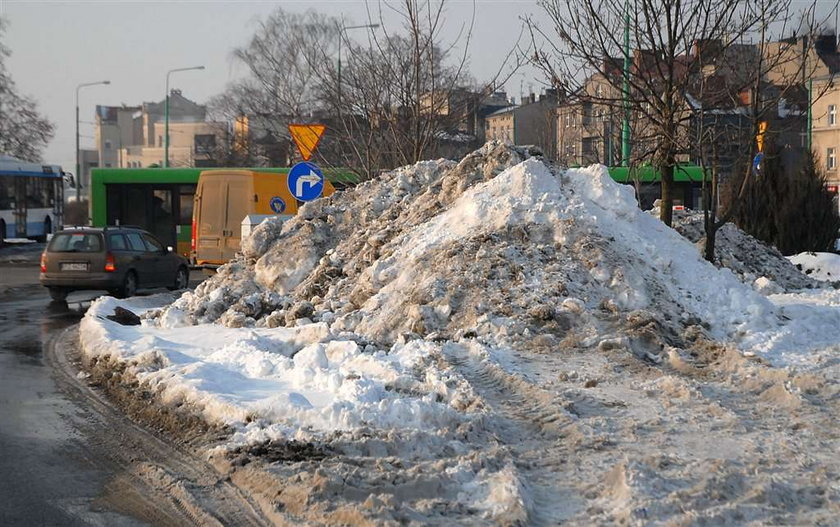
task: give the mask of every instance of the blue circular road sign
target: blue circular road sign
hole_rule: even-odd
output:
[[[754,157],[753,164],[753,169],[756,171],[762,171],[763,166],[762,163],[764,159],[764,155],[761,151]]]
[[[314,164],[307,162],[300,162],[293,166],[290,171],[287,178],[289,189],[292,195],[300,201],[310,201],[319,197],[323,191],[324,183],[324,177],[320,169]]]
[[[285,211],[286,205],[285,201],[281,198],[277,196],[271,198],[269,205],[272,211],[278,214],[282,214]]]

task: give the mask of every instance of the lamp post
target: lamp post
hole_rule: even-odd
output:
[[[338,68],[337,72],[338,88],[338,111],[341,112],[342,97],[341,96],[341,46],[344,33],[350,29],[375,29],[379,27],[379,24],[364,24],[366,25],[345,26],[341,26],[340,28],[338,48]]]
[[[625,0],[624,50],[623,75],[622,91],[623,107],[622,140],[622,165],[629,167],[630,165],[631,147],[630,143],[631,139],[630,122],[630,105],[629,101],[630,91],[629,83],[630,67],[630,17],[629,0]]]
[[[111,83],[108,79],[103,81],[99,81],[79,84],[76,88],[75,95],[75,113],[76,117],[75,128],[75,167],[76,171],[75,175],[76,181],[76,198],[77,202],[81,201],[81,181],[80,158],[80,147],[79,124],[79,92],[81,88],[96,85],[107,85]]]
[[[170,75],[175,72],[194,70],[204,70],[205,68],[202,64],[202,66],[187,67],[183,68],[178,68],[167,71],[166,77],[164,119],[164,155],[163,164],[164,168],[169,168],[169,99],[170,95],[169,84]]]

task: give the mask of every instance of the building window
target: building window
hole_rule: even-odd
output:
[[[586,102],[588,103],[583,103],[582,110],[582,126],[588,126],[592,124],[592,115],[593,107],[592,103]]]
[[[104,143],[104,147],[106,150],[110,150],[112,148],[112,144],[110,140],[105,140]]]
[[[831,104],[833,105],[828,105],[828,122],[829,126],[835,126],[836,124],[836,105]]]
[[[834,170],[836,167],[836,148],[832,147],[833,148],[827,148],[827,153],[826,157],[827,167],[828,170]]]
[[[582,139],[581,154],[589,160],[597,157],[597,138],[588,137]]]
[[[195,153],[199,155],[204,155],[211,156],[214,152],[216,144],[216,137],[212,134],[198,134],[194,136],[194,145]]]
[[[162,135],[159,135],[158,138],[158,147],[162,147],[163,145],[163,140]]]

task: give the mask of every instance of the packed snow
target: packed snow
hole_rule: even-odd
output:
[[[840,254],[816,252],[807,252],[788,257],[791,263],[812,279],[830,282],[840,282]]]
[[[829,418],[836,409],[840,314],[840,291],[820,286],[770,249],[733,228],[722,229],[719,267],[704,261],[691,234],[697,225],[682,221],[682,235],[637,208],[632,188],[614,183],[602,166],[563,170],[546,163],[536,151],[492,142],[459,161],[427,161],[392,171],[347,191],[308,204],[290,221],[264,221],[242,245],[242,256],[172,303],[159,298],[120,301],[107,297],[94,303],[81,324],[81,341],[86,356],[120,361],[165,404],[188,408],[231,432],[212,452],[215,456],[265,442],[311,440],[340,455],[313,465],[271,465],[280,496],[285,491],[381,523],[643,523],[691,518],[714,523],[761,523],[774,519],[810,524],[833,516],[829,504],[840,499],[838,487],[823,487],[817,499],[786,451],[818,446],[810,464],[840,470],[830,453],[839,446]],[[118,304],[142,315],[141,326],[122,326],[106,318]],[[289,510],[289,521],[332,523],[320,508]],[[808,437],[786,433],[791,419],[810,431]],[[708,497],[729,480],[732,499]],[[783,445],[762,454],[762,443]],[[787,491],[799,497],[778,504]]]

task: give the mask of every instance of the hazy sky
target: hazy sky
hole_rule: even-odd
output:
[[[79,83],[108,79],[112,85],[83,88],[80,93],[81,146],[93,147],[94,105],[135,105],[145,101],[158,101],[164,98],[166,70],[203,64],[206,70],[173,73],[170,87],[182,89],[184,95],[201,103],[222,91],[227,83],[242,76],[244,71],[231,60],[231,49],[246,43],[256,27],[256,22],[278,6],[290,11],[303,11],[309,8],[336,16],[344,15],[348,25],[367,22],[365,2],[360,0],[255,2],[239,1],[74,1],[52,2],[0,0],[0,15],[9,22],[4,42],[13,52],[6,65],[21,92],[36,98],[42,113],[57,125],[55,137],[45,151],[44,160],[72,171],[74,164],[74,90]],[[490,78],[519,35],[519,16],[541,12],[536,1],[522,0],[491,1],[478,0],[473,41],[470,47],[471,71],[478,80]],[[453,38],[471,18],[474,2],[454,0],[448,6],[444,35]],[[508,93],[519,98],[521,85],[528,91],[529,84],[537,91],[539,87],[531,72],[526,76],[517,76],[507,83]]]

